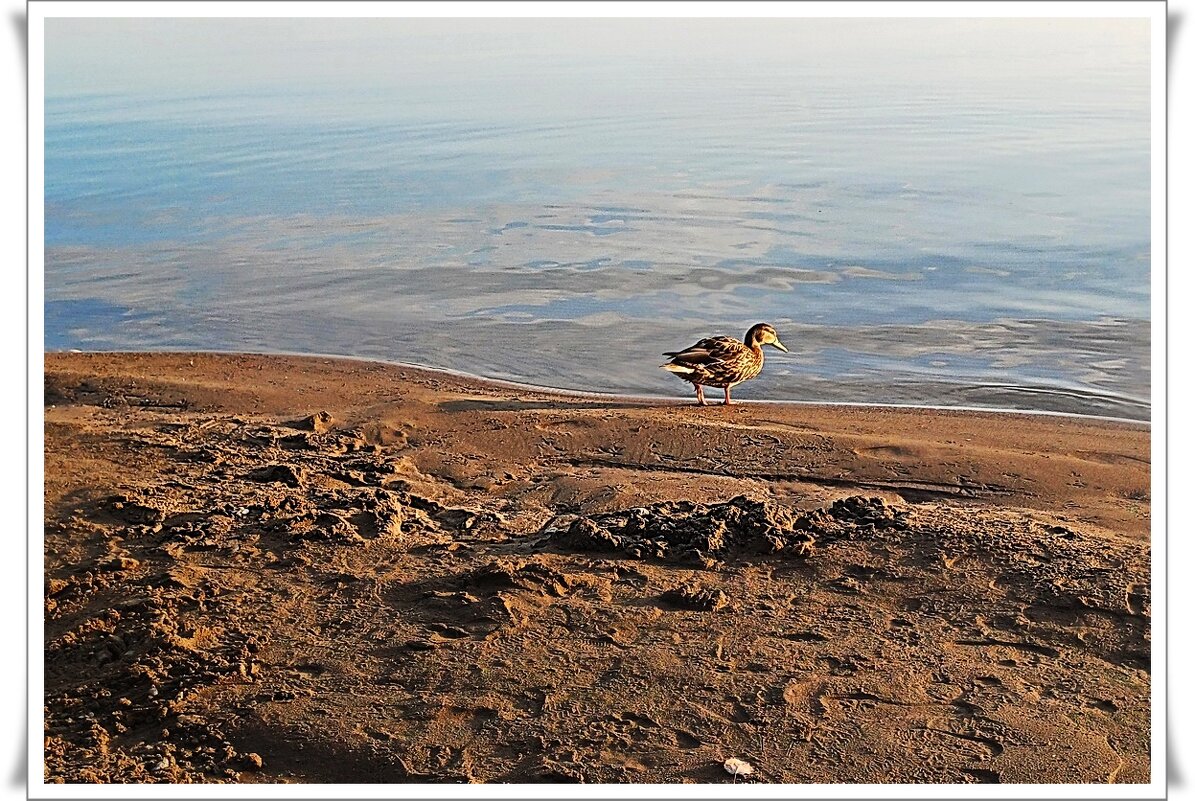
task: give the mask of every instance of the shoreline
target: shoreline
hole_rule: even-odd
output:
[[[774,783],[1143,783],[1151,777],[1151,430],[1146,426],[1073,417],[903,408],[744,402],[726,406],[550,392],[369,360],[196,352],[44,353],[44,487],[43,563],[46,779],[65,782],[342,783],[482,782],[723,783],[729,756],[751,762],[754,781]]]
[[[184,356],[191,355],[240,356],[327,359],[347,362],[384,365],[443,375],[472,382],[542,394],[616,402],[657,403],[661,405],[693,405],[684,394],[673,396],[584,391],[482,376],[463,371],[411,362],[329,353],[315,353],[276,351],[170,350],[132,351],[116,350],[104,351],[70,349],[66,350],[43,350],[43,355],[143,355]],[[735,405],[753,404],[778,406],[877,409],[970,413],[1015,416],[1056,417],[1152,428],[1152,409],[1147,403],[1151,418],[1147,420],[1115,416],[1048,410],[996,407],[887,403],[859,401],[804,401],[761,398],[757,399],[735,399]],[[1125,401],[1133,400],[1110,396],[1093,395]]]

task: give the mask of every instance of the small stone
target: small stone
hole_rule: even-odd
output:
[[[724,769],[734,777],[750,775],[755,772],[754,767],[749,763],[743,760],[736,758],[729,758],[723,764]]]
[[[259,769],[263,767],[263,760],[261,756],[255,752],[252,752],[245,755],[245,759],[252,769]]]

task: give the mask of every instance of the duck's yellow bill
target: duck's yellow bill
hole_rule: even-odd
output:
[[[788,352],[788,349],[778,340],[777,340],[770,344],[773,344],[777,348],[785,352]]]

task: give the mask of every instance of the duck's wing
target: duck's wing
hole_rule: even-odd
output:
[[[663,355],[672,357],[671,362],[690,365],[710,365],[722,362],[734,356],[744,348],[742,343],[730,337],[718,336],[703,339],[681,351],[664,353]]]

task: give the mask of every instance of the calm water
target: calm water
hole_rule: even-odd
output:
[[[661,354],[713,333],[736,334],[759,320],[774,323],[792,354],[770,353],[763,377],[737,390],[741,398],[920,403],[1073,411],[1149,419],[1149,36],[1145,20],[844,20],[695,21],[548,21],[48,20],[46,25],[45,206],[46,349],[203,349],[335,353],[410,362],[559,387],[684,396],[689,386],[657,368]]]

